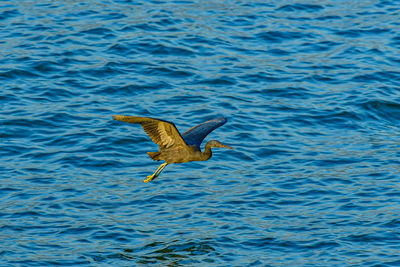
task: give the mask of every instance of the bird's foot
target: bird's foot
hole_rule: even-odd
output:
[[[151,181],[157,177],[154,175],[149,175],[148,174],[147,179],[143,180],[144,183],[150,182]]]
[[[155,172],[151,175],[147,176],[147,179],[143,180],[144,184],[145,183],[149,182],[155,179],[168,164],[166,163],[162,163],[164,164],[161,164]]]

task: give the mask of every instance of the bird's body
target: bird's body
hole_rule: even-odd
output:
[[[192,146],[187,146],[177,147],[166,149],[162,149],[158,152],[148,152],[149,156],[154,160],[158,160],[156,161],[163,160],[168,164],[175,163],[183,163],[193,161],[206,160],[206,158],[196,146],[190,145]]]
[[[157,177],[162,170],[169,164],[174,163],[181,163],[193,161],[202,161],[207,160],[212,157],[211,147],[222,147],[232,149],[232,147],[223,144],[215,140],[212,140],[207,143],[203,152],[201,152],[200,146],[203,140],[210,132],[226,123],[228,119],[224,118],[219,118],[200,124],[189,129],[181,135],[173,123],[163,120],[146,117],[116,115],[112,117],[116,120],[132,123],[139,123],[152,140],[154,142],[159,145],[159,152],[148,152],[149,156],[154,160],[162,160],[166,161],[157,170],[154,174],[149,176],[144,182],[150,181]]]

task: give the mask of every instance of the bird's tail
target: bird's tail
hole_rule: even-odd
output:
[[[147,152],[150,158],[154,160],[161,160],[160,158],[161,152]]]

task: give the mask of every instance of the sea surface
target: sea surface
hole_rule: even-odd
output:
[[[0,1],[0,266],[400,266],[400,2],[394,0],[336,1],[284,0],[280,1],[180,0],[128,1],[118,0],[15,1]],[[114,114],[146,116],[172,121],[181,132],[199,123],[223,116],[228,117],[228,122],[210,134],[205,141],[216,139],[236,149],[214,149],[213,157],[208,161],[169,165],[158,178],[149,183],[141,182],[161,164],[152,161],[145,152],[158,150],[140,126],[112,120]]]

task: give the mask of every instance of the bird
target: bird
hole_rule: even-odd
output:
[[[194,161],[204,161],[210,159],[212,155],[211,148],[223,148],[232,149],[234,148],[215,140],[208,141],[205,146],[204,152],[201,152],[200,146],[205,137],[211,132],[217,128],[223,125],[227,122],[227,118],[223,117],[207,121],[189,129],[182,134],[181,135],[173,122],[155,118],[134,116],[118,115],[114,115],[112,119],[125,122],[140,124],[144,130],[153,142],[159,145],[159,152],[147,152],[150,158],[156,161],[163,160],[163,162],[152,175],[148,175],[146,179],[142,181],[146,183],[155,179],[168,164],[177,163],[182,163]]]

